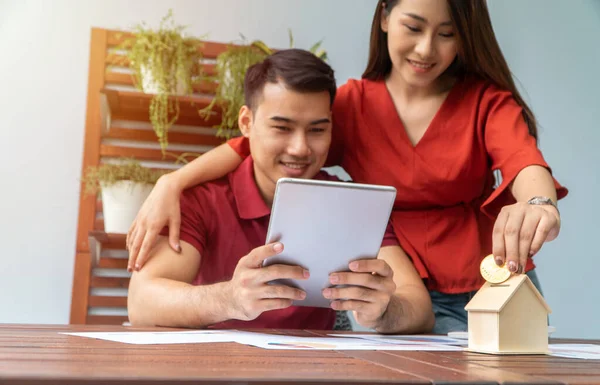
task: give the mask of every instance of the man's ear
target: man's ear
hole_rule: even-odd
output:
[[[247,138],[249,137],[252,123],[253,119],[253,114],[251,109],[247,105],[243,105],[239,111],[238,120],[238,125],[243,136]]]
[[[385,3],[383,3],[380,11],[381,13],[381,26],[380,24],[381,29],[384,33],[388,33],[389,19],[389,13],[385,8]]]

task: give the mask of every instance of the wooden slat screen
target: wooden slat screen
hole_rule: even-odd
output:
[[[148,110],[152,95],[144,94],[135,88],[131,70],[122,43],[132,35],[128,32],[92,28],[91,39],[84,151],[82,171],[105,162],[116,162],[121,157],[135,157],[144,165],[160,169],[173,169],[181,166],[174,164],[174,157],[184,153],[203,153],[223,142],[223,138],[217,138],[213,126],[219,123],[220,116],[219,111],[207,120],[199,116],[198,111],[209,104],[216,90],[216,84],[208,79],[193,86],[194,94],[189,96],[178,96],[180,117],[169,133],[168,157],[163,157],[156,136],[149,123]],[[104,238],[100,235],[104,228],[101,201],[95,197],[87,196],[81,187],[80,202],[70,323],[119,324],[126,321],[126,296],[94,292],[105,290],[126,290],[129,283],[129,276],[126,270],[125,236],[108,236]],[[206,75],[214,75],[216,56],[228,48],[226,43],[204,42],[200,48],[203,58],[201,65]],[[94,234],[98,247],[91,251],[88,236]],[[114,257],[115,252],[121,256]]]

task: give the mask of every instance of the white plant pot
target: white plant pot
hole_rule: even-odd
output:
[[[144,93],[151,94],[159,94],[159,87],[153,76],[149,68],[149,65],[145,64],[140,66],[142,89]],[[171,95],[185,95],[187,92],[184,83],[182,79],[178,79],[177,84],[174,90],[170,90]]]
[[[113,233],[126,234],[143,203],[150,193],[154,185],[128,181],[120,181],[108,187],[101,186],[101,193],[103,206],[104,226],[106,233]]]

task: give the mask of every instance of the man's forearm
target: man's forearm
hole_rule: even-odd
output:
[[[183,167],[167,175],[169,182],[174,184],[181,190],[223,177],[228,173],[236,169],[242,160],[238,154],[226,143],[225,143],[205,153]]]
[[[429,332],[433,328],[435,321],[434,315],[431,309],[430,298],[422,298],[422,301],[415,298],[413,301],[409,300],[410,295],[402,294],[395,294],[391,298],[387,308],[375,329],[378,333],[389,334],[411,334]]]
[[[148,278],[132,283],[128,300],[129,318],[134,326],[156,326],[202,328],[231,318],[231,307],[229,303],[231,297],[228,293],[228,286],[227,282],[210,285],[195,286],[185,283],[163,278]]]

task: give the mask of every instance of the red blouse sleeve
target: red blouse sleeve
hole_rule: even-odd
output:
[[[534,137],[529,134],[528,127],[522,115],[522,109],[513,98],[511,93],[495,89],[486,90],[482,100],[484,136],[485,145],[491,162],[492,170],[500,170],[502,178],[501,183],[481,206],[481,210],[490,217],[496,217],[503,206],[515,203],[515,199],[508,188],[521,170],[530,165],[539,165],[551,170],[538,148]],[[554,179],[558,200],[567,195],[568,190]]]
[[[244,159],[251,155],[249,141],[245,136],[241,136],[230,139],[226,143],[237,153]]]
[[[348,109],[353,105],[352,100],[355,88],[354,81],[350,80],[347,83],[337,89],[336,96],[332,108],[332,118],[333,122],[332,127],[332,138],[327,160],[324,167],[338,166],[342,164],[344,149],[344,136],[348,133],[350,120],[348,117],[349,113]]]

